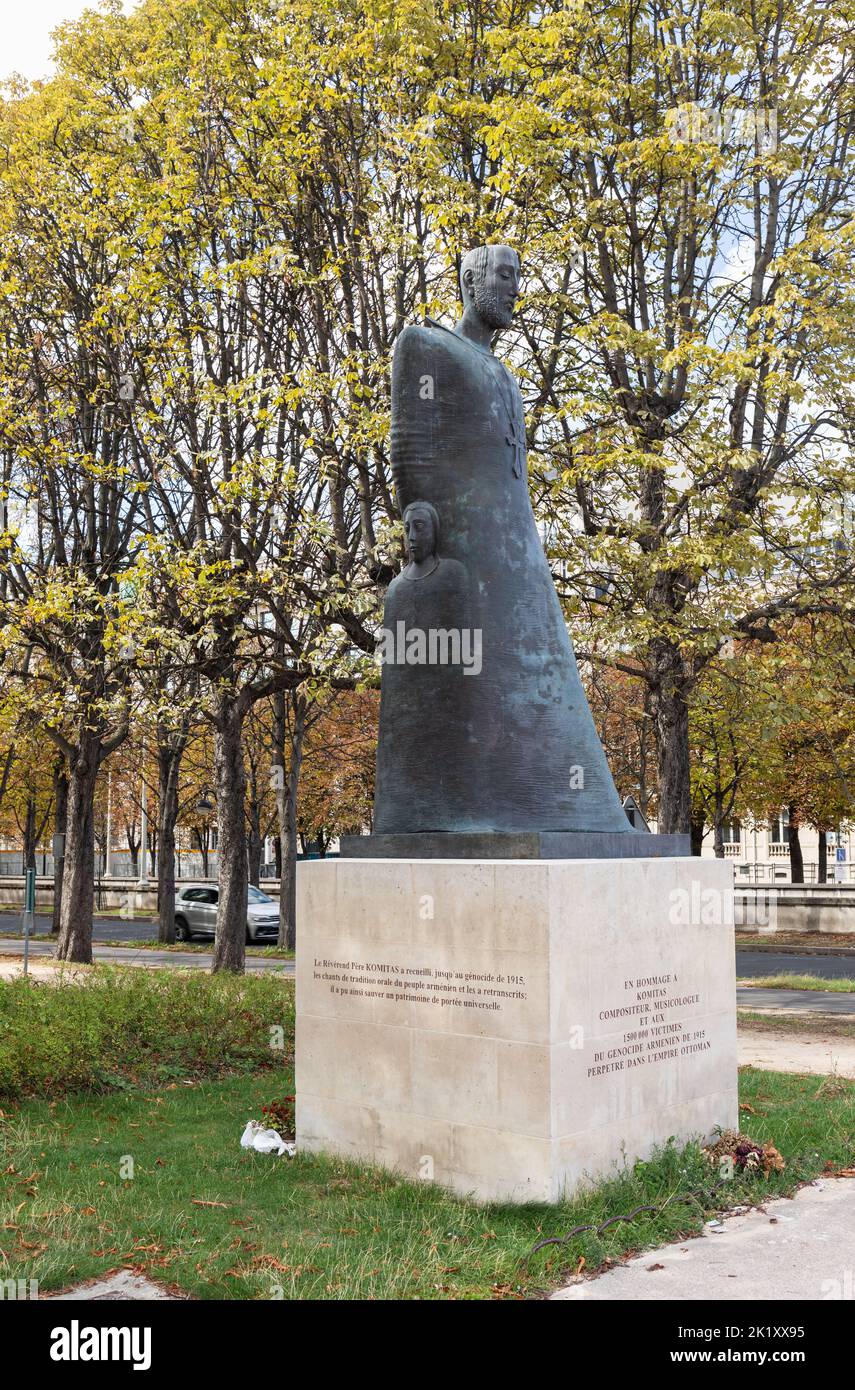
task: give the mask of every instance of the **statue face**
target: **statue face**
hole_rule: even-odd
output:
[[[507,328],[511,325],[520,282],[520,265],[516,254],[510,247],[496,246],[490,247],[486,273],[481,281],[473,276],[472,287],[475,306],[481,318],[491,327],[498,330]]]
[[[435,552],[436,544],[435,528],[432,517],[426,510],[416,507],[408,509],[404,522],[407,551],[411,562],[418,564],[422,562]]]

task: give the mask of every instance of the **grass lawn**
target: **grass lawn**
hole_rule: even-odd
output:
[[[749,950],[761,947],[770,950],[783,946],[800,948],[809,953],[818,947],[843,952],[855,949],[855,934],[849,933],[796,932],[792,931],[756,932],[744,932],[737,930],[735,939],[737,948]]]
[[[45,1291],[122,1266],[136,1266],[199,1297],[246,1299],[481,1299],[535,1296],[581,1266],[590,1271],[629,1252],[697,1233],[714,1210],[791,1191],[800,1180],[855,1162],[855,1083],[746,1070],[742,1072],[742,1129],[759,1141],[773,1141],[788,1161],[783,1174],[738,1176],[711,1195],[680,1204],[673,1198],[693,1188],[708,1192],[719,1176],[692,1148],[640,1164],[585,1196],[557,1207],[477,1207],[430,1186],[410,1184],[366,1167],[306,1156],[278,1159],[240,1150],[239,1139],[246,1120],[293,1088],[291,1074],[281,1068],[261,1075],[240,1075],[156,1089],[24,1101],[8,1108],[0,1127],[0,1169],[5,1171],[0,1230],[3,1278],[37,1278]],[[645,1203],[659,1204],[672,1196],[666,1210],[575,1237],[567,1247],[542,1251],[526,1266],[523,1259],[534,1243],[583,1223],[598,1223]]]
[[[855,1019],[840,1015],[764,1013],[755,1013],[738,1009],[737,1017],[739,1031],[790,1033],[796,1036],[811,1036],[855,1038]]]
[[[747,979],[738,979],[737,984],[741,987],[772,988],[839,993],[855,992],[855,979],[846,977],[824,978],[806,974],[797,974],[782,973],[763,977],[754,977]]]

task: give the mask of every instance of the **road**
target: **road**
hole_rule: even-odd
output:
[[[117,916],[115,917],[98,917],[93,920],[93,940],[118,940],[125,941],[154,940],[157,936],[157,923],[149,918],[128,919]],[[0,932],[19,932],[21,928],[21,912],[0,911]],[[36,915],[34,924],[36,936],[48,936],[50,931],[51,920],[48,916]]]
[[[855,993],[835,993],[820,991],[768,989],[753,987],[739,987],[737,991],[737,1008],[750,1011],[805,1012],[826,1014],[855,1015]]]
[[[825,979],[844,978],[855,978],[855,954],[850,953],[832,954],[817,954],[758,952],[747,950],[736,950],[737,978],[753,978],[787,974],[810,975]]]

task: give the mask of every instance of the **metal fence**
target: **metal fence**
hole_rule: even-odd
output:
[[[202,856],[197,852],[182,852],[175,855],[175,872],[177,878],[217,878],[218,860],[216,853],[209,853],[206,873]],[[107,876],[104,856],[96,856],[96,877],[100,879],[110,877],[135,881],[139,879],[141,859],[134,865],[129,854],[114,852],[111,856],[110,874]],[[24,877],[24,858],[22,852],[0,851],[0,877]],[[36,872],[38,877],[52,877],[54,873],[54,857],[49,853],[36,855]],[[147,878],[156,878],[156,866],[149,855],[147,862]],[[275,865],[270,865],[261,871],[269,874],[275,872]]]
[[[0,851],[0,877],[24,876],[24,857],[22,852]],[[49,853],[37,853],[35,863],[37,876],[52,876],[54,872],[54,862],[53,855]]]
[[[767,863],[734,863],[735,883],[787,883],[791,881],[789,862],[777,862]],[[827,865],[827,884],[855,882],[855,863],[837,863],[829,857]],[[814,861],[805,861],[803,866],[804,872],[804,880],[806,884],[819,882],[819,864]]]

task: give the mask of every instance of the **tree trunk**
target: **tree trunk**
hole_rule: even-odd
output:
[[[827,882],[827,832],[821,829],[818,834],[818,869],[817,878],[819,883],[824,884]]]
[[[705,825],[703,815],[698,819],[692,819],[691,824],[691,854],[696,857],[701,857],[702,851]]]
[[[207,879],[210,877],[209,872],[209,835],[206,827],[204,831],[197,826],[193,831],[201,858],[202,878]]]
[[[245,828],[246,781],[241,736],[243,714],[235,698],[226,694],[218,697],[216,716],[215,762],[217,785],[218,861],[219,899],[212,971],[228,970],[239,974],[244,971],[247,922],[248,888]]]
[[[284,752],[286,740],[285,694],[277,694],[274,700],[274,760],[278,759],[281,774],[277,781],[276,801],[279,830],[280,884],[278,944],[285,949],[296,950],[296,878],[298,838],[297,829],[297,803],[306,725],[306,702],[301,696],[295,696],[293,700],[294,721],[290,739],[290,755],[286,777]]]
[[[136,880],[139,876],[139,842],[136,838],[136,825],[131,826],[126,824],[126,841],[128,845],[130,857],[130,867],[131,877]]]
[[[70,761],[67,808],[67,825],[57,958],[78,963],[92,963],[92,921],[94,893],[95,850],[94,837],[94,793],[99,764],[100,745],[96,737],[84,734]]]
[[[275,877],[279,880],[281,886],[282,864],[282,847],[280,834],[277,834],[274,841],[274,859]]]
[[[68,779],[64,758],[60,757],[55,764],[54,773],[54,834],[53,901],[51,933],[56,936],[59,931],[65,860],[64,855],[64,847],[67,828]],[[57,857],[58,839],[62,846],[63,852]]]
[[[715,815],[713,831],[714,837],[714,849],[715,857],[721,859],[725,858],[724,839],[724,823],[722,799],[718,794],[715,798]]]
[[[691,834],[691,809],[689,763],[689,736],[688,683],[683,659],[678,649],[669,641],[657,638],[650,646],[654,671],[653,692],[653,705],[657,742],[658,794],[658,831],[663,834]]]
[[[254,796],[249,803],[248,814],[249,825],[246,836],[246,846],[249,882],[257,887],[259,886],[263,847],[263,838],[261,832],[261,806]]]
[[[165,943],[173,943],[175,939],[175,829],[178,813],[178,781],[184,745],[176,746],[168,737],[158,741],[158,839],[157,874],[159,917],[158,940]]]
[[[799,829],[795,809],[792,805],[789,809],[788,835],[790,856],[791,878],[792,883],[804,884],[804,873],[803,856],[799,836]]]

